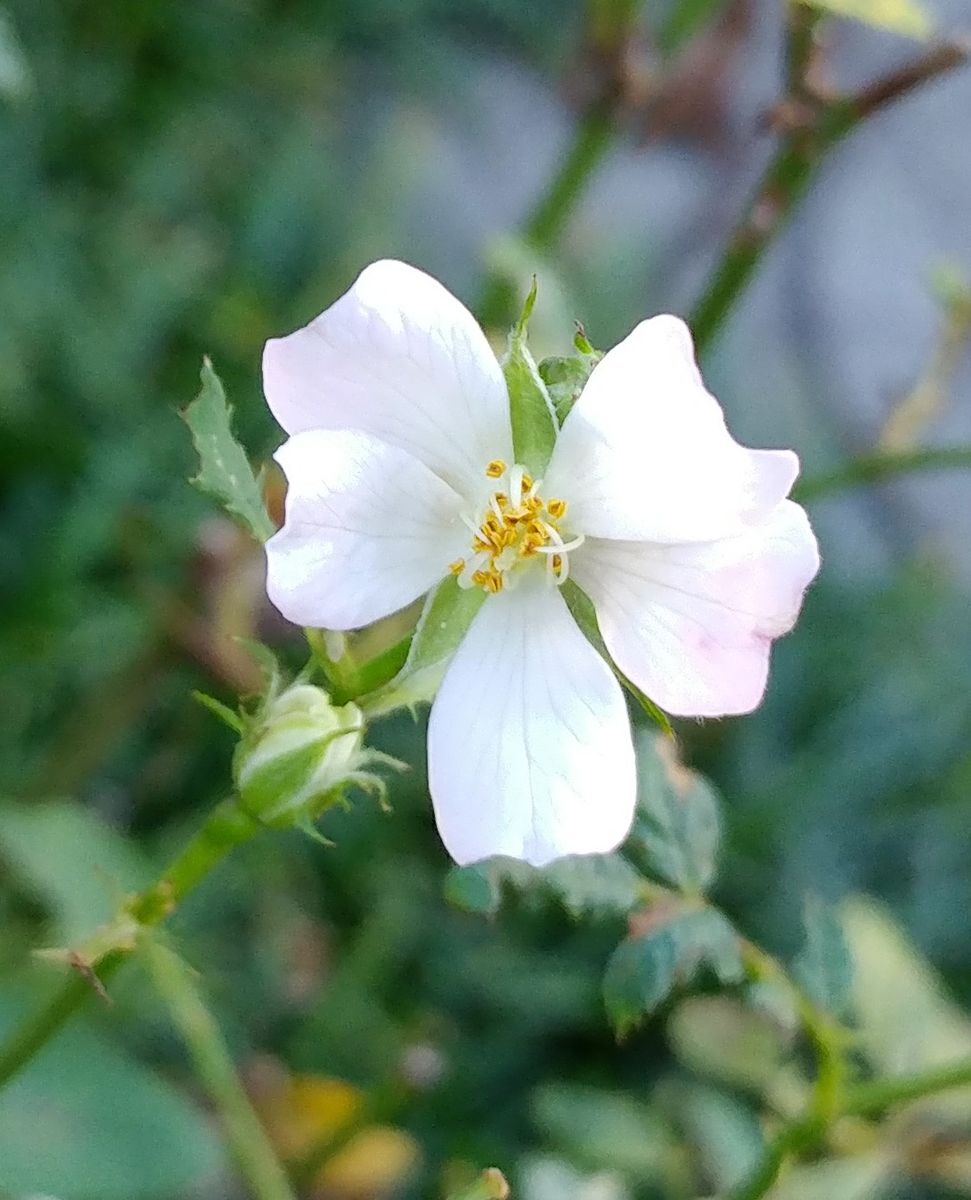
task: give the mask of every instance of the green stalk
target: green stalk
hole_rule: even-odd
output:
[[[119,927],[151,928],[161,923],[175,910],[185,897],[216,865],[232,847],[247,839],[261,828],[231,799],[223,802],[213,811],[204,825],[155,883],[128,903],[119,918]],[[127,949],[114,947],[108,943],[96,953],[78,960],[81,973],[73,973],[41,1008],[28,1015],[0,1048],[0,1088],[13,1078],[128,957]]]
[[[217,1024],[202,998],[187,965],[169,948],[156,939],[146,939],[144,947],[155,986],[167,1004],[173,1020],[187,1047],[198,1078],[212,1100],[234,1161],[255,1200],[295,1200],[295,1193],[259,1119],[253,1109],[238,1076]]]

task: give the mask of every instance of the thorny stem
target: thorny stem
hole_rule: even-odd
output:
[[[127,903],[124,914],[139,928],[152,928],[165,920],[232,847],[249,838],[261,828],[230,797],[212,812],[204,825],[154,884]],[[0,1048],[0,1087],[4,1086],[46,1043],[128,957],[126,950],[106,947],[100,953],[77,963],[80,970],[67,979],[44,1006],[27,1017]]]
[[[203,1000],[187,965],[167,946],[155,939],[147,939],[145,948],[152,977],[158,991],[167,1004],[173,1021],[184,1040],[198,1077],[214,1104],[231,1153],[255,1200],[295,1200],[295,1193],[258,1117],[252,1108],[216,1022]]]
[[[791,27],[787,60],[790,94],[774,113],[783,130],[778,147],[689,319],[699,353],[705,349],[720,328],[728,312],[752,276],[765,251],[807,189],[820,163],[831,149],[865,119],[920,86],[968,61],[969,46],[957,40],[934,47],[911,63],[871,83],[853,96],[821,97],[806,86],[806,74],[814,42],[815,25],[807,25],[797,16],[798,25]]]

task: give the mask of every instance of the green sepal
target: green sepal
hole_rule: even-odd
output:
[[[547,388],[558,423],[561,427],[578,398],[597,364],[603,356],[590,343],[582,326],[578,322],[574,342],[579,356],[551,356],[539,362],[538,371]]]
[[[502,366],[509,395],[510,413],[515,461],[524,466],[537,478],[541,477],[549,462],[557,435],[557,424],[552,401],[527,344],[527,324],[536,299],[537,283],[534,277],[520,316],[510,333],[508,348]]]
[[[210,695],[199,690],[193,690],[190,696],[236,733],[242,735],[246,728],[244,720],[237,712]]]
[[[638,703],[647,715],[669,736],[674,737],[673,728],[667,714],[639,689],[613,662],[601,635],[593,603],[573,580],[568,579],[561,587],[563,597],[570,611],[584,635],[605,660],[620,683]]]
[[[429,595],[415,631],[405,663],[400,672],[386,685],[361,700],[361,707],[369,718],[385,714],[397,708],[413,706],[422,702],[430,702],[438,688],[448,663],[486,598],[486,592],[480,588],[461,588],[456,578],[450,575]]]
[[[181,415],[188,425],[200,462],[199,473],[190,481],[197,487],[219,501],[226,510],[244,523],[257,540],[264,542],[275,532],[274,527],[266,511],[260,486],[244,451],[232,432],[232,410],[226,399],[222,383],[206,356],[200,373],[201,391]]]

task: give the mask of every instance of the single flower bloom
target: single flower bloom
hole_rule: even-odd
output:
[[[276,455],[288,479],[285,524],[267,544],[268,595],[285,618],[302,625],[341,630],[362,627],[407,605],[453,573],[461,586],[484,589],[485,599],[450,663],[433,703],[428,730],[429,781],[438,827],[449,853],[461,864],[503,854],[541,865],[563,855],[611,851],[626,837],[635,806],[635,760],[625,699],[614,672],[576,625],[560,588],[569,577],[593,600],[605,645],[618,668],[657,704],[672,714],[697,717],[745,713],[757,707],[765,690],[771,641],[791,628],[820,559],[804,510],[786,498],[799,470],[793,452],[743,448],[728,433],[720,407],[703,385],[686,325],[671,315],[646,320],[599,362],[561,428],[542,481],[515,462],[507,389],[499,363],[471,314],[437,281],[405,264],[383,260],[366,268],[349,291],[305,328],[266,345],[263,364],[266,401],[289,437]]]

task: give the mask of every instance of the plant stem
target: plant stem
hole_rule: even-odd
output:
[[[800,65],[804,70],[812,45],[812,31],[801,25],[791,28],[787,56],[790,96],[775,112],[783,131],[777,150],[689,318],[699,353],[705,349],[717,332],[729,310],[750,279],[764,253],[808,187],[825,154],[870,115],[967,60],[968,46],[957,40],[933,48],[904,67],[879,79],[851,97],[811,97],[800,82]],[[794,87],[803,94],[790,94]]]
[[[930,447],[907,451],[876,452],[858,457],[831,471],[807,477],[799,482],[793,490],[793,497],[801,501],[812,500],[851,487],[878,482],[916,471],[971,467],[971,446]]]
[[[918,1099],[963,1086],[971,1086],[971,1059],[965,1059],[958,1062],[929,1070],[920,1074],[880,1079],[857,1085],[846,1092],[842,1110],[846,1114],[858,1116],[874,1116],[897,1104]]]
[[[296,1200],[287,1176],[241,1084],[217,1024],[202,998],[188,967],[171,949],[157,939],[146,939],[145,948],[152,977],[187,1047],[197,1075],[216,1108],[231,1153],[255,1200]]]
[[[191,890],[207,875],[232,847],[247,839],[261,828],[231,799],[223,802],[212,812],[204,825],[154,884],[128,902],[118,920],[119,931],[154,927],[167,918]],[[41,1008],[28,1016],[0,1048],[0,1087],[4,1086],[49,1040],[127,958],[132,945],[105,943],[102,932],[91,941],[100,945],[98,951],[88,956],[75,956],[82,973],[73,973]]]

